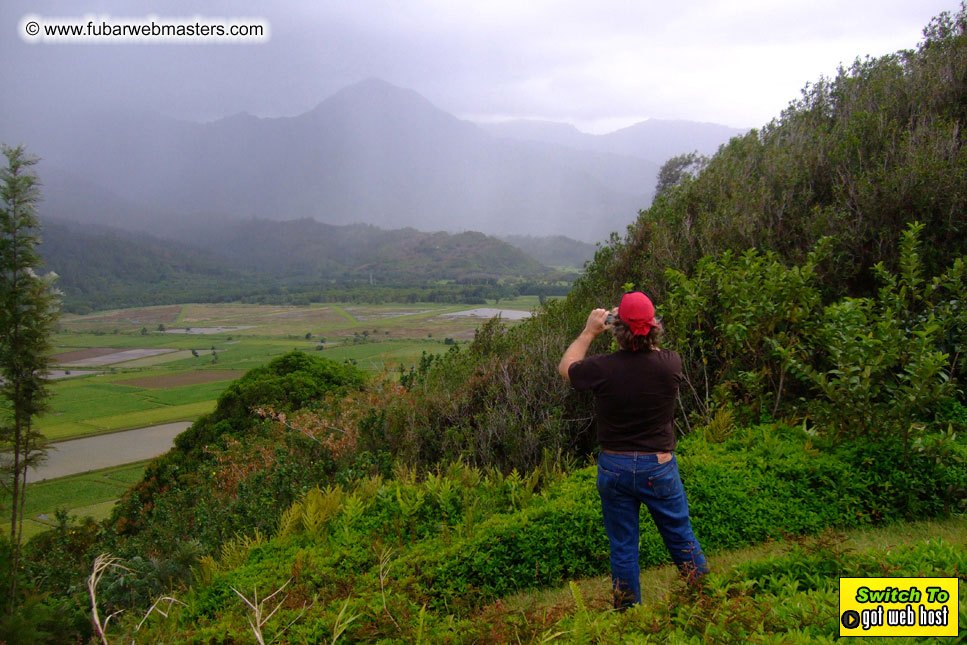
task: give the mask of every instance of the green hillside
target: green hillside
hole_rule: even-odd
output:
[[[81,313],[118,306],[134,306],[172,303],[223,297],[226,292],[241,295],[239,287],[245,283],[256,283],[255,276],[242,274],[233,270],[211,254],[147,235],[50,219],[44,223],[42,243],[39,250],[47,269],[58,273],[58,286],[64,293],[63,306],[66,311]]]
[[[822,236],[833,238],[832,259],[823,281],[832,294],[868,295],[874,287],[873,265],[882,261],[891,269],[897,268],[898,240],[908,224],[914,220],[925,223],[923,257],[928,272],[939,272],[967,248],[967,150],[963,126],[967,117],[967,50],[963,43],[963,12],[936,17],[924,31],[924,38],[916,48],[877,58],[860,58],[831,78],[822,77],[804,87],[801,96],[769,124],[733,139],[708,161],[703,170],[666,193],[640,217],[626,238],[606,251],[614,258],[597,262],[587,286],[598,290],[629,279],[663,294],[667,267],[689,272],[702,257],[731,249],[738,251],[753,247],[773,250],[786,262],[801,262]]]
[[[23,600],[22,623],[3,625],[7,632],[45,629],[51,642],[91,637],[90,603],[104,616],[123,611],[106,630],[120,641],[223,643],[252,639],[303,643],[344,642],[831,642],[838,637],[836,590],[840,576],[967,577],[963,543],[926,534],[902,548],[843,550],[830,530],[900,530],[910,522],[942,517],[944,526],[961,527],[967,506],[967,407],[964,400],[967,282],[963,223],[967,196],[963,126],[967,120],[967,9],[934,19],[917,49],[860,62],[814,84],[774,122],[723,147],[696,175],[665,191],[628,231],[601,248],[567,298],[546,304],[538,315],[508,329],[495,319],[479,328],[472,345],[425,358],[404,378],[364,378],[351,366],[293,353],[245,375],[223,393],[215,410],[178,438],[176,449],[147,466],[144,477],[103,524],[64,525],[29,542],[24,586],[48,596]],[[560,356],[595,306],[610,306],[632,285],[653,294],[668,332],[663,342],[682,355],[685,375],[676,425],[680,466],[696,529],[714,569],[704,589],[674,588],[675,601],[618,615],[587,601],[577,580],[607,573],[608,549],[594,483],[592,401],[572,391],[555,373]],[[521,594],[557,593],[566,585],[571,599],[536,612],[505,610]],[[727,565],[730,550],[782,539],[790,546],[775,556]],[[642,564],[659,565],[668,556],[650,520],[643,520]],[[99,555],[102,575],[92,600],[84,583]],[[967,637],[966,586],[960,585],[959,639]],[[606,338],[591,351],[609,351]]]
[[[534,277],[546,272],[545,268],[523,252],[495,238],[476,232],[454,234],[421,232],[411,228],[387,230],[368,225],[335,226],[307,219],[284,222],[251,219],[211,233],[219,239],[219,252],[237,266],[280,276],[317,279],[368,278],[371,274],[379,283],[394,282],[405,279],[459,279],[479,275],[494,278],[505,276]]]
[[[596,246],[560,235],[541,237],[514,235],[516,236],[503,236],[501,239],[520,249],[546,266],[569,267],[577,268],[582,266],[593,258]]]
[[[333,226],[307,219],[288,221],[250,220],[180,231],[180,241],[65,221],[48,221],[40,251],[48,269],[57,272],[66,310],[77,313],[113,308],[189,302],[226,302],[238,300],[292,304],[338,299],[352,288],[374,291],[378,289],[400,291],[418,289],[424,301],[432,300],[441,280],[454,283],[444,290],[452,301],[480,300],[482,296],[467,285],[493,285],[502,280],[555,283],[562,277],[511,245],[481,233],[425,233],[414,229],[386,230],[367,225]],[[489,297],[507,295],[493,289]]]

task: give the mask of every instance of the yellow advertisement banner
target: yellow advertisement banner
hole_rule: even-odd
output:
[[[839,605],[840,627],[839,633],[840,637],[857,636],[891,636],[934,637],[957,636],[959,611],[958,578],[840,578]]]

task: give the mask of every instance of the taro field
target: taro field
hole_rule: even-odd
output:
[[[469,343],[478,327],[496,312],[496,307],[446,306],[420,303],[403,305],[355,305],[275,306],[234,304],[190,304],[109,311],[80,316],[64,315],[56,338],[49,410],[38,419],[37,428],[51,441],[58,442],[194,419],[212,410],[220,393],[239,375],[293,349],[319,353],[336,361],[351,361],[363,369],[393,373],[416,365],[423,353],[444,353],[450,345]],[[83,462],[69,468],[76,474],[47,479],[41,470],[29,477],[24,533],[31,536],[54,524],[57,510],[76,516],[106,517],[114,503],[143,474],[144,462],[133,464],[131,455],[111,455],[115,467],[93,471]],[[537,297],[501,301],[502,318],[511,325],[537,307]],[[74,444],[61,444],[68,451]]]
[[[52,442],[178,421],[190,421],[211,410],[219,394],[240,374],[290,350],[318,352],[333,360],[352,361],[365,370],[394,372],[415,364],[423,353],[444,353],[450,345],[470,342],[477,327],[495,313],[495,308],[419,304],[276,306],[233,304],[192,304],[138,308],[62,317],[60,332],[54,337],[54,369],[50,410],[39,419],[39,428]],[[502,318],[511,324],[537,306],[536,298],[501,300]]]

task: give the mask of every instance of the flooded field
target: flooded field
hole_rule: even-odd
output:
[[[55,443],[48,448],[47,458],[44,463],[30,471],[28,480],[32,482],[65,476],[153,458],[165,453],[172,447],[174,438],[190,426],[191,422],[178,422],[114,433]]]
[[[476,308],[444,314],[441,315],[448,317],[471,317],[489,319],[498,316],[505,320],[517,321],[526,319],[531,317],[531,312],[512,309],[486,308]]]
[[[153,349],[147,348],[122,350],[110,348],[97,348],[95,349],[73,351],[55,355],[52,357],[55,363],[61,365],[86,367],[95,366],[104,366],[173,352],[173,349]]]
[[[254,326],[249,325],[247,326],[236,326],[194,327],[169,329],[165,329],[164,333],[169,334],[188,334],[207,335],[225,333],[238,331],[250,328]]]

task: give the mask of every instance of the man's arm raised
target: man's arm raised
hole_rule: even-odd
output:
[[[606,321],[608,310],[599,308],[592,311],[589,315],[585,328],[566,350],[558,366],[558,371],[565,380],[570,381],[568,370],[571,364],[584,359],[592,341],[607,328]]]

